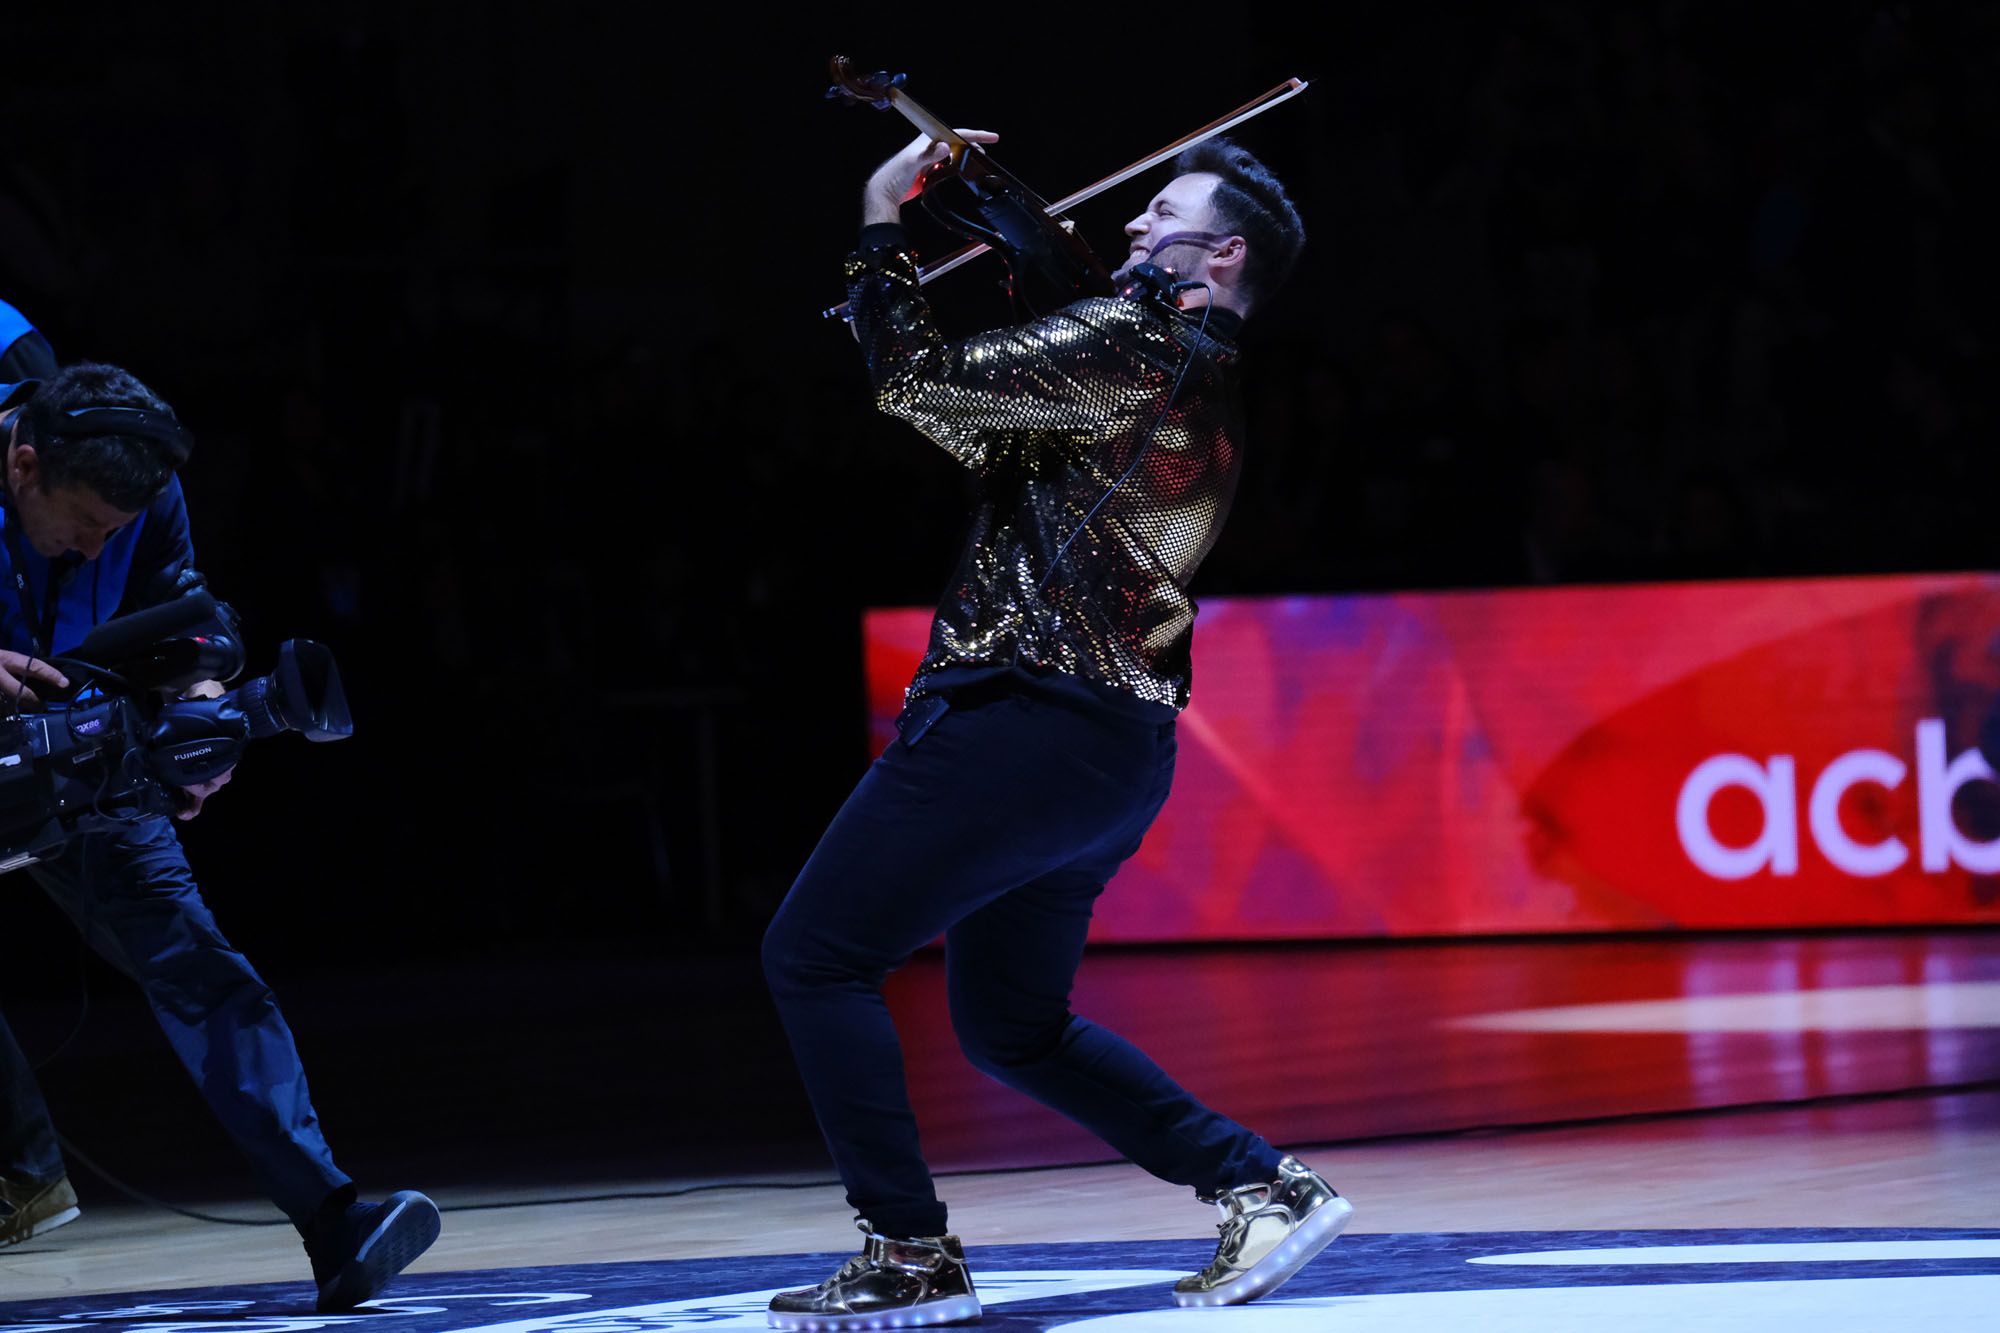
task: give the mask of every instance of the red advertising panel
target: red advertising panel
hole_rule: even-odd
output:
[[[1136,941],[2000,922],[2000,785],[1973,743],[2000,690],[2000,575],[1971,574],[1379,596],[1208,600],[1196,628],[1194,701],[1182,717],[1174,793],[1142,848],[1099,903],[1093,939]],[[865,631],[875,742],[884,746],[929,629],[927,610],[871,611]]]

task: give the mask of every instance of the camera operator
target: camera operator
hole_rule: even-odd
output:
[[[200,895],[171,819],[136,815],[112,833],[84,833],[27,872],[71,918],[96,952],[137,980],[170,1042],[223,1127],[251,1162],[268,1194],[299,1229],[311,1261],[321,1311],[346,1309],[372,1297],[436,1239],[437,1208],[421,1194],[403,1191],[376,1205],[360,1203],[349,1177],[336,1166],[319,1126],[294,1041],[267,985],[222,935]],[[0,539],[0,717],[40,706],[48,692],[69,684],[45,659],[69,649],[99,622],[170,598],[193,560],[187,515],[177,474],[190,440],[168,406],[129,373],[108,365],[78,364],[36,381],[0,387],[0,438],[6,441]],[[16,1041],[0,1019],[0,1247],[75,1218],[76,1204],[45,1104]],[[179,818],[191,818],[226,776],[186,790]]]

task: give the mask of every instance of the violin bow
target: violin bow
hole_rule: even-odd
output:
[[[1053,217],[1168,160],[1179,153],[1226,132],[1308,89],[1309,82],[1293,77],[1216,120],[1088,186],[1048,205],[1047,214]],[[919,270],[917,279],[922,286],[991,250],[990,245],[976,241]],[[823,310],[822,318],[848,319],[848,302]]]

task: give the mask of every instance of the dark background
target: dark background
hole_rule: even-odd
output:
[[[499,1083],[631,1104],[632,1125],[687,1104],[688,1085],[659,1071],[722,1056],[768,1071],[783,1125],[804,1125],[754,971],[757,933],[865,760],[858,612],[934,599],[950,567],[965,496],[952,465],[907,429],[873,414],[847,334],[825,322],[867,171],[910,137],[902,120],[822,102],[828,54],[909,70],[909,91],[950,121],[1002,132],[997,158],[1055,198],[1297,74],[1315,86],[1240,134],[1292,187],[1312,237],[1294,284],[1249,329],[1250,462],[1232,525],[1196,584],[1197,594],[1253,594],[1986,567],[2000,322],[2000,4],[1346,3],[1300,27],[1290,6],[1036,10],[960,20],[788,24],[773,12],[702,21],[518,0],[513,3],[69,6],[8,15],[0,176],[0,293],[43,328],[62,357],[123,363],[172,402],[200,441],[186,478],[202,568],[244,614],[259,670],[282,637],[316,636],[340,653],[361,732],[342,746],[263,742],[185,839],[223,925],[286,996],[320,1094],[370,1144],[395,1138],[384,1084],[449,1045],[471,1108]],[[101,1013],[47,1074],[59,1116],[111,1136],[110,1073],[199,1122],[121,983],[91,965]],[[1,996],[32,1055],[55,1048],[76,1017],[74,940],[23,874],[0,880]],[[933,288],[948,329],[985,328],[1008,318],[986,267]],[[1107,254],[1159,177],[1125,186],[1075,214]]]

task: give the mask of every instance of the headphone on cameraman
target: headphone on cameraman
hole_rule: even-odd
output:
[[[193,436],[170,411],[119,405],[97,405],[61,410],[53,424],[56,428],[52,433],[63,438],[122,436],[141,439],[160,447],[171,469],[177,471],[189,461],[193,446]],[[18,409],[23,417],[30,411],[30,404],[24,401]]]
[[[140,438],[162,446],[172,468],[176,470],[185,465],[191,455],[193,440],[191,433],[169,412],[131,406],[94,406],[64,410],[62,414],[69,424],[57,433],[64,436],[124,436]]]

